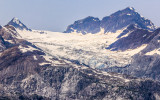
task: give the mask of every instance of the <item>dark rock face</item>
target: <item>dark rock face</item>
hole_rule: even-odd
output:
[[[126,33],[129,33],[137,29],[139,27],[137,25],[133,24],[129,25],[117,38],[121,38],[126,35],[128,34]]]
[[[14,38],[12,38],[18,36],[18,33],[16,32],[14,27],[12,26],[8,26],[8,25],[4,27],[1,26],[0,29],[0,52],[4,50],[10,46],[12,44],[10,43],[11,41],[13,45],[14,43],[15,45],[16,39]]]
[[[147,53],[152,51],[155,50],[159,50],[160,45],[159,38],[160,36],[160,29],[157,29],[156,32],[159,33],[159,34],[156,35],[144,50],[143,50],[132,58],[135,60],[133,60],[133,64],[132,62],[129,72],[130,71],[132,75],[140,77],[144,77],[151,78],[156,80],[160,80],[160,69],[159,71],[160,65],[160,55],[156,54],[156,51],[155,54],[147,55]]]
[[[128,31],[128,35],[127,37],[123,37],[119,39],[108,47],[107,49],[117,50],[121,50],[124,51],[128,49],[134,49],[143,45],[144,44],[148,44],[156,35],[157,37],[157,33],[158,35],[160,31],[158,30],[160,29],[155,30],[154,32],[150,32],[146,30],[142,29],[137,29],[135,28],[134,30],[129,33]],[[124,31],[122,34],[125,33]]]
[[[160,45],[160,41],[159,43],[160,37],[160,28],[157,28],[159,29],[155,30],[153,34],[152,33],[150,37],[153,39],[148,43],[148,46],[141,52],[144,54],[151,51],[155,49],[159,49]]]
[[[4,40],[5,42],[5,46],[9,47],[8,46],[12,43],[13,44],[15,44],[17,39],[13,37],[17,37],[19,35],[13,26],[7,25],[1,28],[0,29],[0,34]]]
[[[138,77],[150,78],[156,80],[160,81],[160,69],[159,71],[160,65],[160,56],[155,54],[154,56],[140,55],[136,55],[134,56],[134,60],[130,67],[129,66],[129,70],[130,74],[135,76]]]
[[[26,30],[31,31],[31,29],[27,28],[18,18],[14,18],[6,25],[11,25],[18,29],[22,30]]]
[[[130,65],[120,68],[114,67],[106,69],[105,70],[105,71],[110,72],[116,72],[130,75],[138,77],[148,78],[153,79],[159,81],[160,81],[160,55],[155,52],[155,54],[153,51],[153,54],[149,54],[149,56],[147,53],[155,50],[159,51],[160,43],[160,29],[158,29],[153,32],[148,34],[150,35],[148,36],[144,39],[141,40],[143,41],[147,41],[145,40],[149,41],[146,43],[148,44],[147,47],[137,54],[132,57],[132,63]],[[121,45],[122,47],[123,49],[123,45]]]
[[[92,34],[100,32],[101,27],[102,28],[104,29],[104,33],[109,32],[116,32],[118,30],[122,30],[124,28],[130,26],[128,25],[133,25],[133,24],[140,28],[152,31],[155,30],[155,26],[154,25],[150,20],[146,19],[143,17],[132,8],[129,7],[123,10],[121,10],[112,14],[112,15],[105,17],[101,20],[100,20],[97,18],[92,17],[88,17],[84,19],[76,21],[75,23],[69,26],[68,27],[66,31],[64,32],[66,33],[70,33],[74,31],[75,30],[76,32],[80,32],[84,34],[89,33],[94,33]]]
[[[90,33],[94,33],[92,34],[99,32],[100,30],[100,20],[97,18],[95,18],[90,16],[86,18],[81,20],[75,21],[75,23],[69,26],[68,27],[66,31],[65,32],[65,33],[69,33],[74,32],[74,30],[79,33],[84,33],[82,34]]]

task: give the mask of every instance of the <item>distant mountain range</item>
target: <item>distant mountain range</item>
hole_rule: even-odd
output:
[[[160,96],[160,49],[160,29],[155,26],[150,20],[146,19],[136,12],[134,8],[128,7],[102,19],[102,20],[90,16],[84,19],[76,21],[74,24],[70,25],[64,33],[35,30],[30,29],[17,18],[13,18],[6,26],[0,26],[0,100],[159,100]]]

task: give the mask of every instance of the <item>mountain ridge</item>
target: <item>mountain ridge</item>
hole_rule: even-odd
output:
[[[129,25],[133,24],[137,24],[137,26],[143,29],[146,29],[152,31],[156,29],[156,26],[149,20],[143,17],[137,12],[135,10],[133,7],[128,7],[122,10],[120,10],[114,13],[109,16],[107,16],[103,18],[101,19],[103,20],[97,19],[100,21],[96,22],[93,20],[97,17],[93,17],[89,20],[92,20],[91,22],[89,21],[84,21],[90,17],[90,16],[80,20],[76,21],[72,24],[67,27],[66,31],[64,31],[64,33],[68,33],[75,32],[85,34],[90,33],[94,34],[100,32],[101,27],[102,28],[104,29],[104,33],[109,32],[113,32],[114,34],[117,30],[121,30],[123,28],[128,26]],[[94,30],[93,25],[94,25],[96,24],[96,28]],[[88,26],[86,27],[85,28],[86,24],[86,22]],[[83,23],[82,21],[83,19]],[[90,28],[91,27],[93,28]]]

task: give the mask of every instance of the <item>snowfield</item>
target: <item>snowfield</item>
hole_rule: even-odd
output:
[[[94,68],[98,68],[100,69],[117,66],[118,67],[123,67],[129,64],[130,64],[131,60],[132,60],[131,57],[135,54],[139,52],[147,46],[148,45],[144,45],[140,47],[133,50],[123,51],[125,52],[117,51],[113,51],[105,49],[106,47],[116,41],[119,38],[115,38],[124,30],[117,31],[116,33],[109,33],[103,34],[103,28],[102,31],[96,34],[89,34],[83,35],[79,33],[62,33],[58,32],[42,31],[35,30],[31,31],[25,31],[17,30],[21,37],[19,37],[27,40],[43,50],[46,53],[51,56],[58,57],[56,58],[64,59],[70,61],[77,61],[81,64]]]

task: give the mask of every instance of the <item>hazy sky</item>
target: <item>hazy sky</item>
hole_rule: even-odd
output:
[[[8,23],[13,17],[17,17],[18,18],[26,25],[30,28],[35,29],[43,30],[58,31],[64,31],[67,27],[67,26],[71,24],[76,20],[78,20],[86,17],[89,16],[99,17],[100,19],[105,16],[107,16],[117,11],[125,8],[129,6],[133,7],[142,15],[147,18],[151,20],[155,25],[160,26],[160,0],[0,0],[0,25],[4,25]]]

